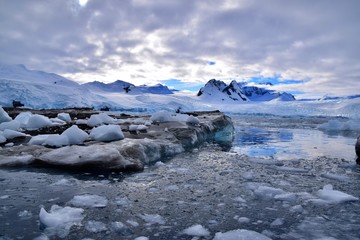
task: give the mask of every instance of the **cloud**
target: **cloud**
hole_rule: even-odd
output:
[[[184,82],[203,83],[212,78],[216,78],[228,80],[232,78],[247,79],[254,77],[272,77],[279,75],[288,80],[295,79],[305,81],[297,84],[278,84],[277,88],[304,92],[309,96],[321,96],[325,94],[348,95],[357,93],[360,88],[360,66],[358,59],[360,55],[359,29],[360,16],[358,12],[360,1],[354,0],[329,2],[325,0],[312,1],[308,0],[299,1],[276,0],[271,2],[258,0],[219,1],[215,0],[202,1],[182,0],[166,1],[126,0],[122,1],[112,0],[103,1],[91,0],[86,1],[66,0],[43,1],[39,0],[18,0],[14,1],[2,1],[0,12],[0,59],[9,63],[22,63],[33,69],[38,69],[61,74],[78,81],[87,81],[100,80],[109,82],[120,79],[140,84],[163,79],[178,79]]]

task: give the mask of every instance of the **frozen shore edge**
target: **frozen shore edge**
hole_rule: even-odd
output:
[[[221,145],[225,147],[230,147],[234,137],[234,126],[230,117],[219,111],[214,111],[210,112],[192,112],[187,114],[195,116],[200,120],[200,124],[192,124],[178,121],[174,122],[160,122],[152,124],[145,133],[126,133],[124,139],[105,143],[96,141],[89,141],[82,145],[74,145],[57,148],[50,148],[45,146],[24,144],[7,148],[0,149],[0,166],[43,165],[52,166],[56,168],[66,168],[72,170],[83,169],[101,171],[142,171],[145,165],[173,157],[177,154],[187,151],[190,151],[206,142],[213,142]]]

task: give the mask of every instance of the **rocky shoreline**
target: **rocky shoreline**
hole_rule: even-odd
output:
[[[93,128],[86,123],[92,116],[100,113],[89,109],[34,110],[26,109],[4,109],[12,119],[23,111],[29,111],[33,114],[40,114],[47,117],[52,118],[64,113],[69,114],[72,121],[34,130],[20,129],[26,136],[14,138],[9,142],[3,143],[0,152],[0,166],[39,165],[43,165],[73,170],[78,169],[109,171],[142,171],[145,165],[154,163],[174,156],[185,151],[190,151],[206,142],[215,142],[226,148],[230,148],[234,133],[234,128],[231,118],[220,112],[196,112],[181,114],[181,118],[192,116],[195,121],[152,121],[152,116],[132,116],[124,114],[108,114],[115,124],[119,126],[123,135],[123,139],[111,141],[97,141],[93,139],[88,139],[80,144],[56,147],[43,145],[32,145],[28,142],[36,136],[40,135],[44,136],[57,134],[59,136],[67,129],[74,125],[85,132],[90,132]]]

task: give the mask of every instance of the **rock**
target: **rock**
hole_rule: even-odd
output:
[[[357,157],[356,161],[358,165],[359,163],[360,165],[360,135],[357,139],[357,141],[355,145],[355,150]]]
[[[35,164],[44,164],[56,167],[72,169],[80,169],[108,171],[141,171],[145,165],[154,163],[174,156],[185,151],[190,151],[195,148],[206,142],[212,142],[220,144],[228,148],[230,147],[234,136],[234,127],[231,118],[219,112],[193,112],[190,121],[187,121],[188,117],[184,120],[165,122],[159,122],[149,125],[146,132],[140,132],[136,134],[131,133],[126,125],[120,125],[127,131],[122,132],[120,126],[118,125],[104,125],[97,128],[117,128],[122,134],[121,138],[117,138],[110,142],[88,141],[83,142],[81,146],[75,145],[56,148],[50,148],[47,146],[37,146],[25,144],[8,148],[0,149],[0,166],[5,165],[9,166]],[[18,160],[13,163],[11,159]],[[131,121],[137,121],[133,117]],[[75,128],[80,131],[76,126],[72,126]],[[100,139],[92,138],[96,140]]]

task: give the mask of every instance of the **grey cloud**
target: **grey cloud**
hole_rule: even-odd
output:
[[[175,78],[189,79],[189,68],[197,68],[198,76],[209,74],[203,68],[207,60],[223,61],[236,76],[261,73],[264,69],[273,74],[281,74],[285,72],[300,72],[295,77],[313,79],[304,87],[308,90],[316,85],[318,80],[323,81],[325,91],[344,92],[353,90],[341,85],[346,84],[359,87],[359,67],[357,63],[360,55],[360,29],[357,25],[360,21],[360,2],[356,0],[338,1],[296,1],[279,0],[271,1],[251,0],[225,1],[214,0],[202,1],[183,0],[167,1],[123,0],[125,1],[109,0],[102,1],[90,0],[83,9],[73,0],[55,0],[51,1],[35,0],[18,0],[10,1],[0,0],[0,60],[12,63],[22,63],[30,67],[63,74],[104,72],[108,69],[123,69],[130,65],[139,70],[144,62],[151,61],[155,67],[171,66]],[[149,45],[145,38],[152,34],[159,36],[160,42],[168,51],[160,52]],[[237,8],[223,7],[227,3],[239,3]],[[138,71],[131,75],[139,78]],[[320,95],[320,87],[315,87]],[[135,48],[141,49],[134,53]],[[147,76],[145,71],[141,76]]]

